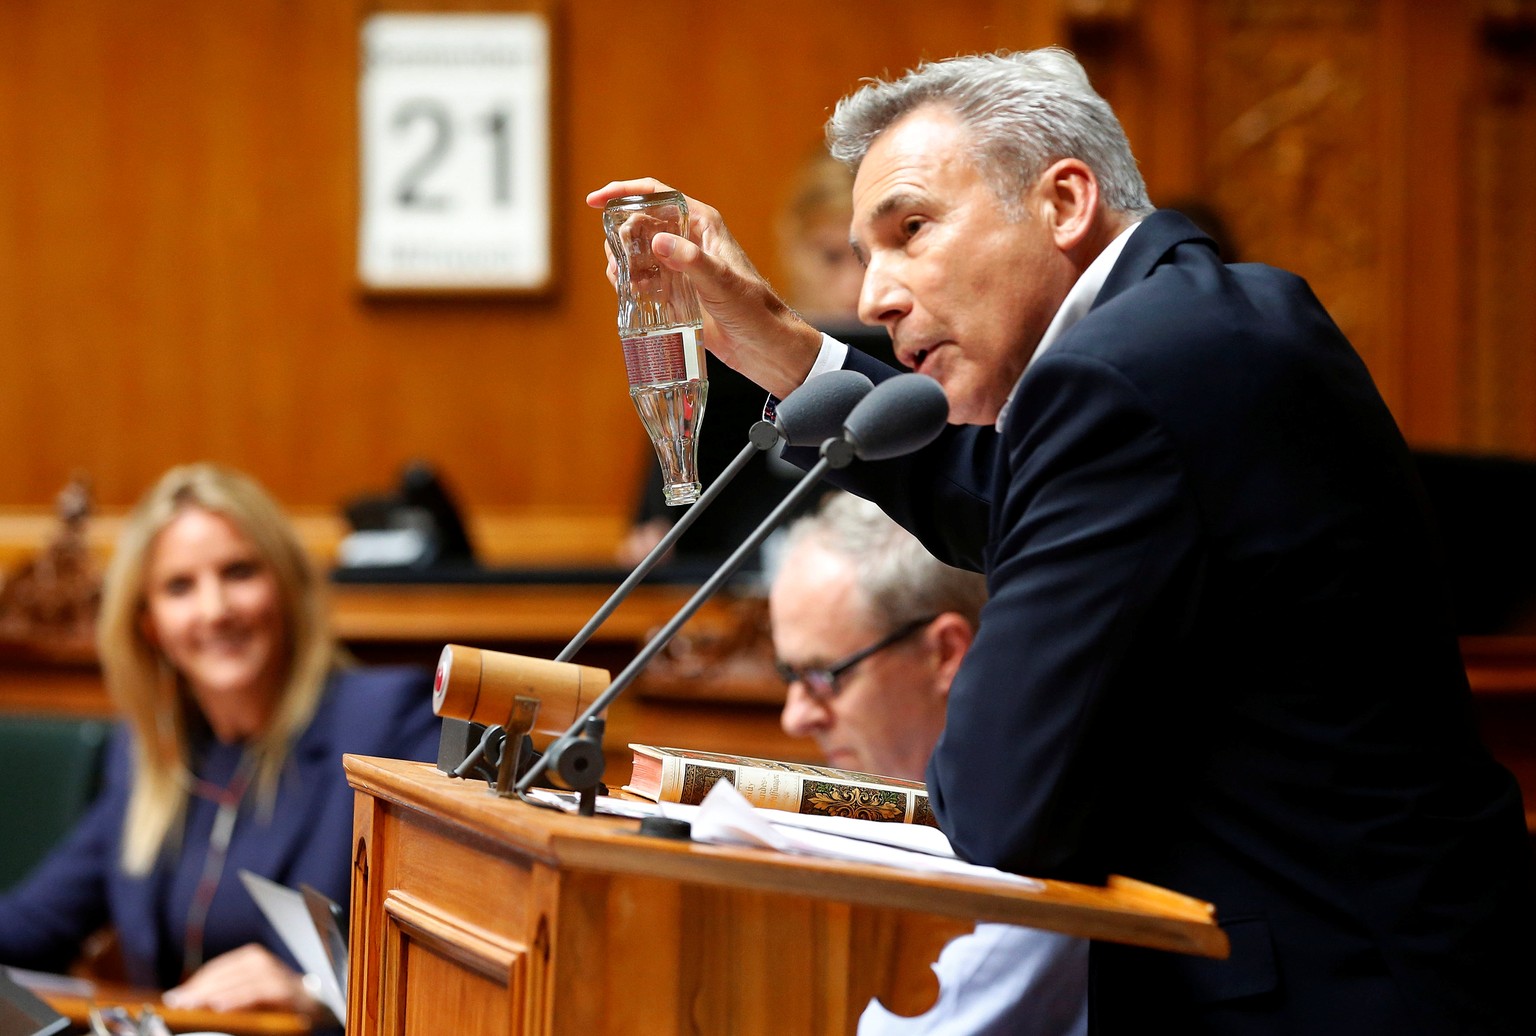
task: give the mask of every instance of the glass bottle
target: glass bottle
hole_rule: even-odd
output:
[[[685,197],[678,191],[614,198],[603,209],[604,232],[617,263],[618,325],[632,401],[651,440],[662,469],[666,504],[677,506],[695,503],[702,489],[697,470],[697,438],[702,425],[708,391],[702,335],[702,315],[694,289],[684,276],[662,266],[651,251],[652,238],[661,231],[687,237],[688,215]]]

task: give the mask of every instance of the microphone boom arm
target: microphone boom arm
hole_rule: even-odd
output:
[[[569,661],[588,641],[595,632],[629,594],[650,572],[703,512],[756,454],[771,448],[779,440],[779,433],[770,422],[758,421],[749,431],[749,441],[693,505],[689,507],[557,656],[554,661]]]
[[[519,793],[525,792],[547,768],[555,763],[564,747],[579,740],[581,732],[589,720],[605,710],[655,656],[670,643],[680,629],[708,599],[715,595],[746,559],[812,490],[829,469],[843,467],[853,458],[845,450],[835,448],[834,443],[841,447],[843,440],[830,440],[822,447],[822,456],[793,489],[756,528],[662,629],[648,642],[630,663],[533,765],[515,786]]]

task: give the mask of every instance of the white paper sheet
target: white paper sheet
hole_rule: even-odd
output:
[[[779,819],[803,816],[753,808],[728,782],[720,781],[712,788],[692,819],[692,834],[695,841],[729,844],[753,845],[790,853],[884,865],[910,871],[947,874],[1002,882],[1033,890],[1043,890],[1044,884],[1038,880],[921,851],[915,851],[863,837],[853,838],[814,829]],[[845,824],[868,825],[859,829],[862,834],[880,837],[879,828],[911,828],[915,826],[867,821],[849,821]],[[773,822],[766,819],[765,814],[773,814]]]
[[[600,814],[636,818],[659,815],[690,821],[694,841],[750,845],[784,852],[884,865],[913,871],[949,874],[1000,881],[1034,890],[1045,888],[1038,880],[960,861],[942,832],[926,825],[874,821],[793,813],[751,806],[728,781],[719,781],[699,806],[657,803],[598,796],[595,810]],[[529,796],[572,813],[576,811],[577,798],[573,793],[531,788]]]
[[[319,981],[318,998],[340,1021],[345,1022],[345,999],[337,982],[319,934],[301,893],[242,868],[239,876],[263,914],[276,930],[305,973],[317,976]]]

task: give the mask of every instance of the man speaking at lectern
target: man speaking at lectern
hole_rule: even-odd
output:
[[[946,726],[926,775],[941,825],[962,856],[1022,873],[1094,882],[1116,872],[1214,902],[1232,950],[1221,962],[1098,942],[1090,949],[1089,1018],[1096,1033],[1452,1034],[1536,1032],[1528,981],[1536,969],[1532,866],[1518,787],[1478,741],[1429,521],[1406,446],[1361,361],[1300,278],[1257,264],[1224,266],[1208,238],[1177,212],[1153,210],[1119,122],[1067,52],[1049,49],[930,62],[894,82],[872,81],[838,104],[828,129],[832,153],[856,168],[851,242],[866,266],[859,316],[890,330],[899,360],[943,384],[957,426],[909,458],[848,468],[842,483],[877,502],[943,560],[986,571],[990,594],[975,641],[950,689]],[[695,283],[706,311],[706,345],[779,396],[825,365],[893,373],[820,336],[773,296],[710,207],[693,201],[692,240],[659,236],[655,252]],[[654,179],[610,183],[588,201],[660,188]]]

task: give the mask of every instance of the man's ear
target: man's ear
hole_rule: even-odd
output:
[[[928,629],[927,637],[936,654],[937,667],[935,684],[939,694],[946,699],[950,687],[957,671],[974,638],[974,631],[969,621],[957,612],[945,612],[935,619]]]
[[[1077,158],[1064,158],[1051,165],[1037,182],[1039,209],[1057,248],[1064,253],[1070,253],[1080,246],[1092,230],[1100,199],[1096,177],[1086,163]]]

